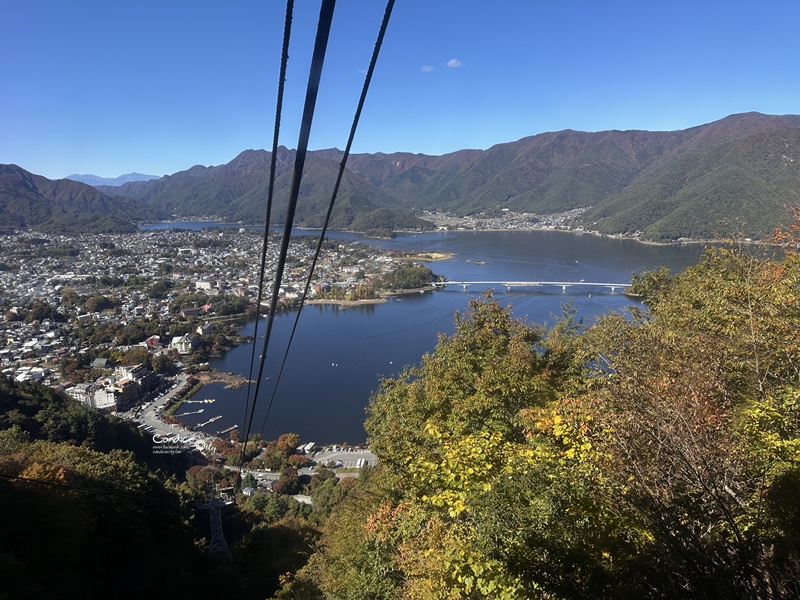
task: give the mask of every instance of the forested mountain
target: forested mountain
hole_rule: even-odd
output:
[[[586,208],[577,225],[606,234],[636,234],[645,239],[668,241],[685,237],[703,239],[734,234],[763,239],[787,219],[786,206],[800,202],[800,116],[745,113],[677,132],[607,131],[590,133],[568,130],[540,134],[481,150],[464,150],[440,156],[404,153],[351,155],[332,217],[333,228],[357,230],[427,230],[433,225],[419,218],[424,210],[439,210],[461,215],[500,215],[502,210],[543,214]],[[262,150],[246,150],[225,165],[196,167],[157,179],[126,183],[120,186],[98,186],[101,195],[66,179],[54,183],[10,165],[4,166],[0,182],[1,224],[58,227],[89,221],[99,228],[119,226],[117,218],[210,217],[253,224],[263,224],[268,193],[270,154]],[[296,219],[299,226],[320,227],[323,221],[342,156],[339,150],[310,151],[306,161]],[[273,214],[275,224],[284,220],[295,151],[279,148]]]
[[[34,227],[42,231],[57,233],[87,233],[131,232],[137,230],[132,221],[147,218],[163,218],[166,214],[157,209],[151,209],[127,198],[111,197],[88,185],[67,179],[53,180],[30,173],[15,165],[0,165],[0,226],[13,227]]]
[[[227,164],[213,167],[195,166],[188,170],[148,182],[129,183],[117,188],[101,187],[104,192],[126,196],[140,201],[146,205],[163,207],[175,215],[186,216],[216,216],[227,220],[255,224],[263,223],[268,195],[270,153],[262,150],[246,150]],[[331,225],[335,228],[365,231],[372,229],[411,230],[431,229],[432,225],[396,208],[396,199],[351,172],[346,171],[338,194]],[[306,160],[295,224],[306,227],[322,227],[339,168],[339,163],[310,153]],[[273,212],[274,222],[279,223],[285,219],[295,153],[281,146],[276,163],[275,198]]]
[[[552,213],[590,207],[579,225],[608,234],[641,232],[644,239],[669,240],[686,237],[706,239],[734,232],[763,239],[786,218],[785,206],[800,200],[800,115],[774,116],[746,113],[678,132],[606,131],[591,133],[568,130],[541,134],[480,150],[464,150],[440,156],[404,153],[351,155],[334,214],[334,227],[362,230],[372,226],[396,229],[424,228],[424,224],[409,216],[425,210],[442,210],[461,215],[498,215],[503,207],[515,212]],[[268,177],[269,152],[248,149],[227,164],[214,167],[199,166],[158,180],[125,184],[118,188],[100,187],[106,193],[124,195],[184,216],[214,216],[251,223],[263,221]],[[298,215],[300,225],[320,226],[343,153],[333,149],[310,152],[306,164]],[[278,221],[283,218],[295,151],[279,149],[275,212]]]
[[[351,156],[347,168],[400,200],[400,206],[419,209],[441,209],[459,214],[496,213],[504,207],[516,212],[552,213],[592,206],[582,220],[586,228],[610,234],[640,231],[649,239],[669,240],[681,237],[710,238],[715,232],[730,233],[735,229],[753,237],[765,237],[787,217],[785,206],[800,201],[800,115],[775,116],[749,113],[727,117],[706,125],[673,132],[626,131],[581,132],[569,130],[541,134],[480,151],[462,151],[436,157],[403,153]],[[335,159],[335,153],[328,151],[325,156]]]

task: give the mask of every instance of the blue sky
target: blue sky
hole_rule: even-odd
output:
[[[800,3],[795,1],[735,2],[673,1],[397,0],[352,151],[442,154],[464,148],[483,148],[548,131],[625,129],[676,130],[707,123],[733,113],[756,111],[772,114],[800,113],[800,35]],[[285,2],[277,0],[0,0],[0,163],[11,163],[53,179],[80,172],[110,177],[133,171],[157,175],[174,173],[197,164],[214,165],[228,162],[244,149],[271,147]],[[385,4],[383,0],[338,0],[310,144],[313,149],[344,147]],[[281,143],[295,148],[319,6],[319,0],[296,0]]]

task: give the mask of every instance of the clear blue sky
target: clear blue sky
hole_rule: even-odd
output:
[[[481,148],[548,131],[626,129],[675,130],[707,123],[733,113],[756,111],[772,114],[800,113],[800,3],[795,0],[754,2],[671,1],[397,0],[393,15],[353,149],[357,152],[411,152],[441,154],[464,148]],[[133,171],[156,175],[169,174],[197,165],[225,164],[245,148],[270,148],[285,5],[281,0],[0,0],[0,163],[12,163],[52,179],[83,172],[110,177]],[[383,0],[338,0],[310,148],[344,147],[384,7]],[[295,148],[319,6],[318,0],[296,0],[281,143]]]

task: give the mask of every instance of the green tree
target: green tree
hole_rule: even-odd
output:
[[[422,266],[406,266],[395,269],[381,278],[381,286],[390,289],[414,289],[429,286],[437,278],[429,268]]]
[[[283,597],[346,597],[349,589],[374,598],[597,598],[800,597],[800,513],[793,498],[800,492],[800,406],[798,388],[800,344],[795,333],[800,325],[800,257],[791,252],[779,260],[729,247],[710,250],[699,264],[674,277],[663,271],[641,275],[640,287],[650,310],[609,315],[584,331],[568,306],[563,317],[547,334],[516,319],[490,299],[471,303],[469,313],[457,315],[455,335],[440,338],[435,352],[397,378],[384,380],[370,405],[366,427],[380,466],[330,512],[320,550],[282,591]],[[329,478],[308,486],[322,507],[337,489]]]
[[[543,331],[517,320],[490,298],[471,302],[469,312],[456,317],[456,333],[450,337],[441,337],[434,354],[424,356],[420,367],[408,370],[397,379],[383,380],[380,391],[372,400],[366,425],[371,445],[381,461],[368,497],[352,494],[331,517],[335,533],[321,561],[313,561],[307,572],[327,597],[337,597],[345,589],[359,589],[372,597],[449,598],[474,597],[526,597],[526,582],[514,566],[526,557],[517,550],[525,541],[522,533],[500,539],[482,523],[502,521],[504,483],[523,475],[536,452],[527,441],[525,410],[540,409],[557,397],[553,386],[560,379],[550,372],[548,357],[541,349],[545,342]],[[331,483],[323,482],[316,495],[330,490]],[[346,568],[340,551],[351,557]]]
[[[250,472],[243,477],[242,482],[242,488],[249,487],[255,489],[257,488],[257,481],[254,476]]]

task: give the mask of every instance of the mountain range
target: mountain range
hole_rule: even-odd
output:
[[[540,134],[481,150],[463,150],[439,156],[406,153],[350,155],[333,214],[332,227],[357,231],[431,229],[423,211],[445,211],[453,214],[495,216],[507,211],[547,214],[582,208],[579,226],[606,234],[635,234],[647,240],[671,241],[683,238],[704,239],[735,234],[762,240],[788,219],[787,206],[800,203],[800,115],[773,116],[746,112],[693,128],[667,132],[642,130],[587,132],[568,130]],[[84,189],[86,196],[54,197],[46,184],[36,180],[51,214],[76,207],[102,211],[104,207],[114,207],[113,215],[125,219],[151,219],[166,214],[176,217],[207,217],[253,224],[263,224],[269,176],[270,152],[247,149],[225,165],[199,166],[157,179]],[[296,223],[308,227],[321,226],[343,153],[331,148],[307,154]],[[276,160],[274,223],[285,217],[295,151],[280,147]],[[1,175],[0,204],[20,194],[19,210],[7,216],[27,211],[41,218],[48,210],[37,209],[27,185],[9,185],[10,175]],[[16,167],[27,182],[36,177]],[[0,224],[9,224],[4,206]]]
[[[66,179],[52,180],[31,173],[15,165],[0,165],[0,228],[32,227],[41,231],[55,233],[84,233],[88,231],[103,233],[119,233],[136,231],[135,221],[149,213],[152,218],[164,218],[168,215],[162,211],[150,209],[131,199],[117,197],[113,198],[86,184]]]
[[[152,175],[148,175],[134,172],[126,174],[113,178],[105,178],[90,174],[75,174],[69,175],[65,178],[94,186],[104,185],[111,186],[119,186],[125,183],[137,181],[147,181],[158,178],[158,176]]]

